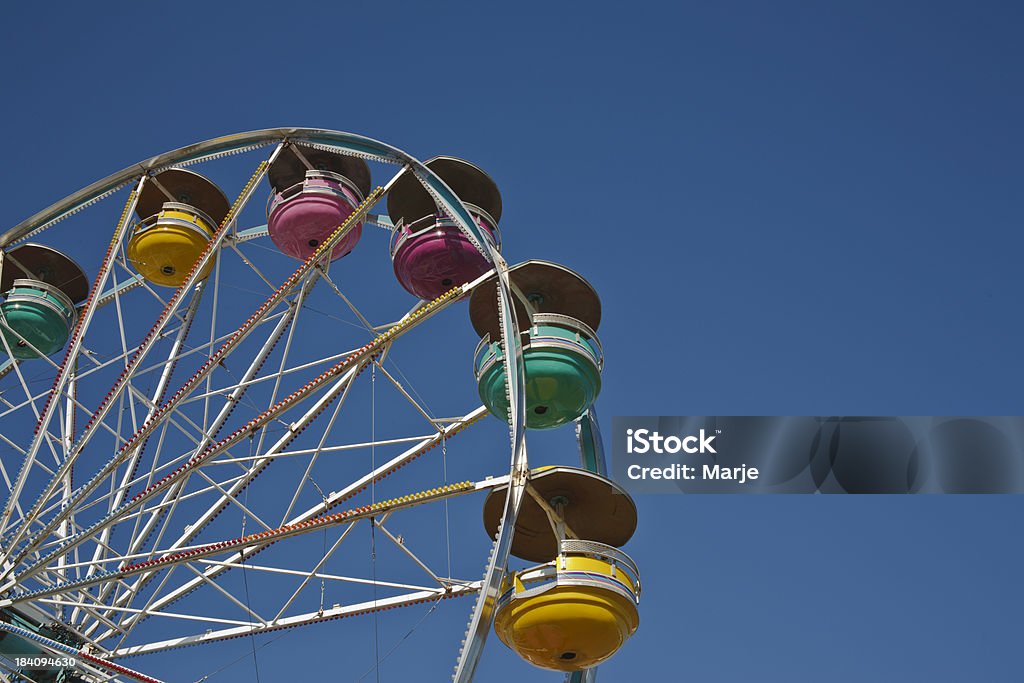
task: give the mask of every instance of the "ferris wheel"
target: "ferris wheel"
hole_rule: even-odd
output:
[[[470,162],[442,155],[424,163],[393,147],[359,135],[318,129],[268,129],[208,140],[142,162],[78,191],[0,235],[0,475],[6,495],[0,513],[0,681],[158,681],[171,674],[147,667],[145,656],[353,617],[467,596],[468,630],[452,634],[454,681],[471,681],[490,630],[526,661],[575,681],[595,680],[597,665],[611,657],[638,628],[639,572],[621,548],[637,528],[636,506],[625,491],[607,477],[594,407],[601,386],[600,297],[583,277],[564,266],[535,259],[511,266],[501,257],[502,196],[492,178]],[[450,523],[448,504],[474,508],[491,543],[490,555],[464,556],[437,534]],[[527,431],[575,428],[580,466],[527,463]],[[448,460],[465,431],[507,422],[510,441],[498,439],[487,458]],[[472,357],[454,358],[467,315],[479,341]],[[424,672],[424,680],[443,680],[447,671]],[[368,533],[371,550],[350,539]]]

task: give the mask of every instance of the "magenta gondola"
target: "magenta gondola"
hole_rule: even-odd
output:
[[[388,214],[396,226],[391,240],[391,253],[395,275],[403,287],[413,295],[426,300],[433,299],[452,287],[474,280],[489,269],[488,260],[450,218],[442,213],[414,175],[406,174],[394,186],[388,196]],[[425,163],[461,198],[492,247],[500,251],[501,240],[498,228],[502,206],[500,193],[496,184],[485,172],[469,162],[451,157],[436,157]]]
[[[300,260],[305,260],[342,225],[370,192],[370,172],[368,166],[360,159],[310,148],[291,146],[285,149],[269,169],[268,178],[273,189],[267,208],[268,231],[272,241],[283,253]],[[353,251],[361,236],[363,222],[359,222],[337,244],[330,255],[333,261]]]

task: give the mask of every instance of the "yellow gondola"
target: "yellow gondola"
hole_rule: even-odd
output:
[[[595,666],[611,657],[639,627],[638,603],[640,595],[639,573],[631,559],[619,550],[596,542],[567,539],[562,541],[558,557],[552,562],[512,574],[498,602],[494,628],[501,641],[530,663],[542,668],[563,671],[580,671]]]
[[[127,249],[128,259],[145,279],[160,286],[178,287],[185,281],[192,268],[200,258],[231,208],[227,198],[215,184],[199,174],[181,169],[169,169],[152,178],[144,187],[140,195],[136,211],[141,220],[130,238]],[[199,275],[199,280],[207,277],[216,263],[211,257]]]

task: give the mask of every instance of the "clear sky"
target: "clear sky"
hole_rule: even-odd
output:
[[[506,259],[543,258],[567,264],[589,277],[604,301],[605,385],[598,406],[607,431],[613,415],[1019,414],[1024,370],[1020,313],[1024,137],[1022,6],[1013,2],[353,3],[22,3],[5,10],[0,47],[4,161],[0,166],[3,229],[102,176],[162,151],[231,132],[276,126],[310,126],[357,132],[389,142],[423,159],[442,152],[466,157],[488,170],[502,187]],[[1020,681],[1024,497],[639,496],[640,529],[627,548],[641,566],[645,586],[640,632],[601,672],[600,681]],[[291,680],[280,663],[290,649],[321,652],[322,666],[305,659],[305,680],[355,681],[371,664],[363,624],[331,623],[291,633],[260,651],[263,680]],[[402,644],[381,669],[383,681],[447,680],[471,603],[451,601]],[[488,683],[561,680],[520,663],[492,637],[478,679]],[[237,640],[219,649],[187,649],[174,656],[211,672],[246,654],[247,643]],[[209,679],[218,683],[254,680],[251,660],[243,660]],[[571,446],[568,434],[540,439],[534,463],[550,460],[544,449]],[[154,672],[174,681],[173,658],[153,659]],[[459,533],[483,536],[474,517]]]

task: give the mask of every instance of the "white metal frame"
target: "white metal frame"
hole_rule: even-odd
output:
[[[80,191],[0,235],[0,269],[3,251],[128,186],[132,188],[61,361],[39,362],[53,371],[49,391],[35,386],[22,361],[0,366],[0,432],[27,433],[24,424],[33,423],[32,435],[23,446],[16,437],[0,437],[0,446],[21,460],[16,475],[9,461],[0,463],[0,475],[9,494],[0,514],[0,609],[33,609],[71,623],[88,642],[85,649],[113,659],[470,594],[479,593],[454,680],[471,681],[493,619],[493,605],[506,571],[512,535],[529,474],[524,429],[523,368],[507,265],[453,192],[421,162],[389,145],[351,134],[312,129],[275,129],[219,138],[147,160]],[[276,283],[239,246],[265,234],[265,229],[237,230],[236,218],[253,195],[268,166],[287,144],[330,150],[399,166],[399,172],[358,210],[358,217],[387,227],[386,218],[367,214],[403,173],[414,173],[442,209],[492,263],[498,276],[498,303],[507,346],[503,354],[510,396],[510,468],[508,474],[458,488],[446,489],[346,514],[331,511],[486,415],[483,406],[453,420],[434,416],[385,361],[394,341],[467,294],[482,278],[426,306],[421,303],[396,320],[374,324],[330,276],[326,256],[355,223],[335,233],[283,283]],[[139,191],[158,171],[270,146],[274,151],[257,169],[186,282],[166,296],[132,272],[123,253]],[[457,580],[435,570],[386,525],[392,512],[503,484],[510,488],[503,520],[481,581]],[[426,420],[429,434],[328,444],[325,438],[360,373],[369,368]],[[336,294],[374,339],[349,354],[313,359],[293,359],[291,339],[306,299],[317,283]],[[366,522],[423,573],[427,586],[324,572],[324,566],[356,525]],[[410,447],[299,513],[292,513],[318,457],[351,449],[392,447],[403,442]],[[245,502],[243,494],[269,463],[285,457],[310,460],[282,519],[269,519]],[[239,328],[227,332],[219,322],[222,260],[232,258],[246,266],[254,281],[273,292]],[[221,582],[232,569],[300,578],[300,587],[283,598],[272,616],[258,614]],[[254,563],[254,558],[272,542],[338,527],[342,530],[324,556],[303,569]],[[320,581],[376,586],[399,594],[355,604],[293,614],[300,593]],[[199,543],[197,538],[230,506],[258,528],[240,543],[230,539]],[[148,617],[196,623],[195,635],[155,640],[136,637]],[[173,606],[203,587],[238,608],[235,618]],[[116,321],[115,347],[102,354],[91,348],[97,312],[110,306]],[[126,313],[133,296],[155,301],[160,311],[147,335],[139,337],[140,322]],[[324,436],[314,448],[288,448],[299,433],[319,418]],[[172,530],[175,511],[201,503],[206,506],[183,531]],[[255,416],[226,437],[219,436],[239,406]],[[209,333],[196,345],[191,325],[201,309],[209,315]],[[75,470],[98,450],[112,452],[105,464],[83,473]],[[116,377],[98,405],[83,396],[116,372]],[[266,404],[248,405],[251,388],[273,383]],[[282,398],[290,381],[323,367],[314,380]],[[182,385],[175,369],[205,358],[206,362]],[[88,665],[82,671],[97,678],[132,674]],[[12,401],[2,394],[11,373],[23,398]],[[223,367],[241,356],[245,370],[233,377]],[[217,259],[213,275],[201,282],[198,275],[210,259]],[[268,359],[284,338],[280,359],[268,366]],[[276,439],[268,435],[282,421],[286,428]],[[189,442],[188,451],[173,450],[170,443]]]

